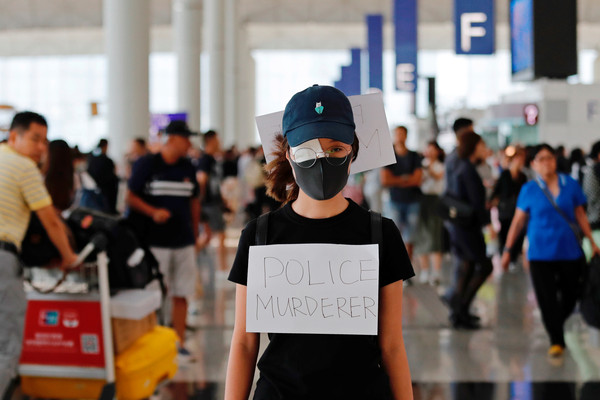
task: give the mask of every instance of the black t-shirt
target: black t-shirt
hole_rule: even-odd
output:
[[[105,199],[109,210],[103,210],[114,214],[117,213],[116,208],[119,179],[115,172],[115,165],[112,159],[104,154],[88,156],[88,160],[87,173],[93,178]]]
[[[498,198],[499,202],[498,206],[499,218],[504,220],[513,218],[516,209],[517,199],[522,187],[527,181],[527,177],[520,171],[515,181],[512,176],[510,170],[504,170],[497,181],[492,194],[491,199]]]
[[[199,189],[194,168],[189,159],[182,158],[174,164],[167,164],[160,153],[143,156],[134,163],[131,177],[128,183],[129,189],[143,200],[154,207],[168,209],[172,215],[165,224],[157,224],[151,219],[132,210],[130,214],[133,219],[139,221],[144,221],[144,238],[150,246],[173,248],[181,248],[195,243],[192,221],[190,200],[199,195]]]
[[[196,168],[198,172],[203,172],[207,174],[207,179],[206,186],[202,203],[209,205],[222,204],[222,199],[220,193],[220,187],[222,179],[222,165],[220,165],[212,155],[204,154],[196,161]]]
[[[389,397],[389,385],[387,376],[381,365],[381,353],[376,336],[351,335],[292,334],[269,333],[270,343],[258,363],[261,374],[255,393],[255,399],[385,399]],[[267,244],[321,243],[358,245],[371,243],[370,213],[349,199],[349,206],[340,214],[326,219],[309,219],[294,213],[290,203],[269,215]],[[391,220],[382,218],[383,239],[379,275],[379,287],[415,276],[399,231]],[[242,285],[247,285],[249,247],[255,244],[256,220],[252,220],[243,230],[229,280]],[[351,382],[361,382],[357,386]]]
[[[393,175],[398,176],[412,174],[417,169],[422,168],[422,161],[420,156],[416,152],[408,151],[407,155],[401,156],[395,153],[396,163],[385,167],[392,172]],[[421,192],[420,187],[416,186],[408,188],[390,187],[390,196],[392,201],[402,203],[412,203],[418,201]]]

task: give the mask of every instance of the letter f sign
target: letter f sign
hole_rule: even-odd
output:
[[[463,52],[469,52],[471,49],[471,38],[476,37],[484,37],[486,34],[486,29],[482,27],[471,26],[477,23],[483,23],[487,21],[487,17],[485,13],[476,12],[474,13],[465,13],[461,14],[460,22],[461,24],[461,48]]]

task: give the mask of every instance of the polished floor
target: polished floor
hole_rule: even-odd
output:
[[[405,340],[414,387],[414,400],[600,400],[600,333],[588,328],[577,313],[568,322],[567,344],[569,348],[562,362],[552,364],[546,355],[549,344],[531,288],[527,271],[520,266],[507,273],[495,272],[478,294],[474,311],[482,317],[483,329],[476,331],[457,331],[449,328],[446,309],[438,297],[450,281],[451,269],[449,263],[445,263],[440,287],[415,283],[405,288],[403,318]],[[203,285],[199,288],[199,296],[190,307],[188,321],[189,328],[186,346],[195,356],[195,361],[182,363],[174,380],[158,389],[153,400],[222,399],[229,347],[233,328],[235,287],[221,274],[215,273],[213,257],[204,252],[199,260]],[[227,244],[231,258],[235,250],[238,232],[230,232]],[[267,344],[268,338],[264,334],[261,339],[261,348]],[[19,399],[18,390],[13,399]]]

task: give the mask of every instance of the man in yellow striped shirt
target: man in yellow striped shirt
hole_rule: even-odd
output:
[[[0,370],[0,397],[5,392],[11,380],[15,377],[21,348],[26,301],[24,292],[19,255],[20,247],[29,223],[31,212],[35,211],[52,241],[62,256],[62,266],[66,267],[74,263],[77,258],[70,247],[64,228],[53,206],[39,170],[38,165],[47,149],[47,123],[43,116],[32,112],[22,112],[15,115],[10,128],[8,144],[0,145]]]

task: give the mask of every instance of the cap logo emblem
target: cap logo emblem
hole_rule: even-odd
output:
[[[321,104],[321,102],[317,102],[316,105],[315,110],[318,114],[322,114],[324,109],[324,108]]]

